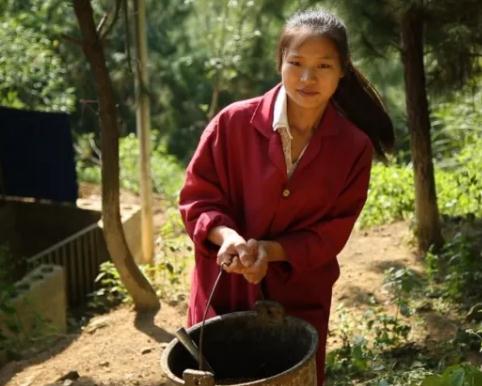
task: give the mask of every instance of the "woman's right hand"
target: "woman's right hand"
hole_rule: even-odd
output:
[[[242,274],[247,281],[253,284],[258,284],[266,276],[268,269],[268,259],[267,252],[263,243],[253,239],[249,239],[245,244],[240,244],[241,248],[237,248],[240,254],[227,258],[232,262],[224,266],[225,272]]]
[[[255,284],[259,283],[263,279],[267,272],[268,264],[268,257],[265,243],[257,240],[251,239],[247,241],[234,230],[224,226],[220,226],[212,229],[209,235],[209,239],[220,246],[217,256],[217,264],[222,266],[225,271],[231,273],[242,274],[248,282]]]
[[[209,239],[220,246],[217,256],[217,264],[222,265],[227,272],[243,274],[245,268],[252,266],[255,261],[254,251],[249,248],[245,239],[234,230],[223,226],[219,226],[212,229],[209,236]]]

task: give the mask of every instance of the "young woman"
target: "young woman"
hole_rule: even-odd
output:
[[[261,294],[282,304],[287,313],[310,322],[318,330],[320,343],[317,359],[319,385],[323,384],[325,348],[333,284],[339,276],[338,254],[344,246],[366,199],[373,151],[383,158],[394,142],[392,123],[373,88],[352,64],[349,54],[345,27],[334,15],[322,10],[300,12],[288,20],[281,34],[277,55],[282,82],[262,96],[234,103],[222,110],[209,124],[202,135],[197,149],[187,169],[186,181],[180,196],[180,210],[187,230],[195,245],[196,266],[193,275],[188,320],[190,325],[201,321],[209,294],[222,264],[229,274],[222,277],[207,316],[250,309]]]

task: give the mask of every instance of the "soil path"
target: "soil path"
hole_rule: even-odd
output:
[[[135,315],[128,307],[123,307],[108,314],[93,318],[82,331],[65,336],[48,350],[31,358],[10,363],[0,370],[0,385],[13,386],[43,386],[48,385],[95,386],[159,386],[165,384],[165,378],[162,373],[159,364],[160,355],[167,342],[171,341],[173,331],[185,323],[185,304],[174,307],[164,303],[161,310],[153,317],[136,320]],[[384,271],[390,267],[407,266],[415,270],[421,269],[409,247],[408,224],[401,222],[365,231],[355,231],[339,258],[342,274],[334,289],[331,330],[336,328],[337,306],[342,302],[350,312],[362,312],[366,305],[375,298],[378,303],[389,305],[387,294],[383,290]],[[332,347],[338,343],[331,338],[330,343]],[[63,377],[68,379],[59,381]]]

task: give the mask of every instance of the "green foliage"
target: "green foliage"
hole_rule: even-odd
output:
[[[436,168],[435,175],[439,209],[442,215],[449,216],[464,217],[469,216],[478,218],[482,217],[482,178],[480,172],[480,166],[482,162],[482,140],[478,140],[466,146],[454,157],[454,161],[458,163],[460,167],[449,169]],[[366,227],[388,223],[398,220],[412,218],[414,211],[414,200],[413,171],[410,165],[396,165],[386,166],[379,164],[374,164],[367,201],[360,218],[359,223],[361,227]]]
[[[17,274],[15,266],[16,259],[12,257],[9,246],[6,244],[0,244],[0,352],[6,350],[10,353],[10,349],[13,345],[14,339],[13,337],[20,332],[19,325],[16,318],[16,312],[12,305],[11,299],[17,292],[14,285]]]
[[[166,210],[164,223],[161,228],[156,247],[156,254],[153,265],[141,265],[140,268],[155,290],[157,295],[164,301],[176,304],[180,301],[184,301],[189,285],[189,269],[193,261],[192,256],[192,246],[189,238],[185,233],[181,218],[177,209],[171,207]],[[131,299],[125,287],[121,282],[119,274],[112,262],[106,262],[101,265],[99,274],[96,280],[98,288],[90,296],[89,308],[96,312],[104,311],[123,303],[131,303]]]
[[[435,175],[438,204],[441,214],[446,217],[459,217],[482,218],[482,175],[479,168],[482,164],[481,113],[476,107],[482,100],[482,91],[473,94],[472,90],[466,90],[454,97],[451,101],[438,104],[434,109],[434,128],[433,145],[435,160]],[[387,167],[381,164],[375,164],[372,169],[372,174],[367,202],[359,220],[360,226],[365,227],[386,223],[402,219],[410,219],[414,212],[414,202],[413,169],[410,164],[394,164]]]
[[[457,162],[457,155],[461,150],[473,154],[475,154],[471,149],[482,135],[482,128],[480,124],[482,121],[482,112],[479,107],[482,103],[482,92],[477,85],[478,81],[474,78],[473,87],[467,87],[463,92],[459,91],[453,95],[447,97],[447,99],[435,105],[431,114],[432,136],[432,142],[433,152],[440,167],[447,168],[451,168],[463,166],[470,159],[465,156]]]
[[[456,301],[464,300],[465,302],[476,301],[480,301],[482,292],[482,256],[480,252],[480,241],[482,234],[479,230],[472,234],[465,233],[459,230],[449,239],[440,252],[436,253],[432,251],[428,253],[426,258],[428,262],[429,274],[433,282],[439,283],[443,293],[450,298]]]
[[[120,280],[120,276],[114,265],[110,260],[101,264],[99,273],[95,280],[96,285],[98,288],[89,295],[90,299],[88,303],[88,307],[96,312],[105,311],[129,300],[127,290]]]
[[[167,153],[164,143],[154,136],[152,141],[153,147],[151,154],[151,173],[154,192],[161,194],[164,198],[174,203],[176,199],[184,177],[184,169],[175,158]],[[131,134],[120,139],[119,149],[120,165],[120,179],[121,187],[139,193],[139,144],[135,134]],[[100,183],[101,179],[100,165],[98,159],[100,155],[93,138],[93,134],[86,134],[78,137],[77,143],[75,147],[77,155],[77,174],[80,181],[96,183]]]
[[[424,31],[424,43],[426,54],[426,69],[428,76],[428,80],[432,90],[449,90],[455,85],[459,87],[472,77],[480,72],[480,59],[472,53],[479,51],[481,46],[480,21],[479,4],[477,0],[441,0],[434,2],[387,0],[368,3],[362,0],[336,1],[331,0],[326,2],[337,8],[346,20],[355,49],[367,58],[384,58],[387,51],[399,50],[401,52],[402,44],[400,37],[401,22],[406,11],[412,7],[418,8],[423,15]]]
[[[185,300],[185,294],[188,292],[190,280],[189,274],[193,263],[193,251],[191,241],[185,232],[181,217],[177,208],[170,207],[165,211],[165,219],[160,231],[157,243],[155,262],[154,266],[149,268],[145,271],[160,298],[175,303]]]
[[[482,324],[468,322],[469,317],[463,318],[461,313],[453,310],[457,306],[448,298],[443,299],[434,297],[435,291],[439,291],[426,281],[423,275],[403,267],[392,267],[385,271],[384,288],[389,291],[389,302],[397,307],[393,314],[386,314],[376,301],[371,302],[363,315],[349,312],[342,304],[337,307],[337,319],[332,322],[333,332],[341,346],[329,352],[327,356],[327,385],[345,386],[357,384],[380,386],[461,385],[480,385],[480,371],[474,367],[463,363],[468,358],[467,353],[482,352]],[[418,345],[417,331],[411,334],[412,328],[423,323],[424,313],[427,309],[434,311],[436,302],[442,301],[446,307],[439,316],[447,317],[449,310],[459,326],[458,331],[445,341],[436,342],[423,346]],[[469,313],[471,319],[482,320],[476,313],[482,309],[482,303],[478,303]],[[434,375],[447,367],[451,366],[441,375]],[[431,303],[429,307],[420,307],[421,300],[424,304]]]
[[[411,334],[412,328],[420,324],[423,319],[423,311],[416,306],[421,301],[436,302],[434,297],[427,298],[427,294],[433,293],[433,288],[425,288],[424,278],[405,268],[390,268],[385,273],[385,288],[389,290],[397,310],[394,314],[388,314],[375,302],[371,302],[366,311],[361,315],[351,312],[341,303],[337,308],[337,318],[331,322],[332,329],[331,334],[339,343],[337,347],[328,352],[326,361],[327,385],[336,386],[346,386],[358,384],[378,386],[463,385],[480,385],[480,370],[463,362],[468,359],[467,353],[482,352],[482,323],[467,329],[470,324],[460,316],[454,320],[460,325],[456,334],[446,341],[434,342],[429,345],[419,346],[416,330]],[[449,300],[444,300],[447,307],[452,310],[457,306]],[[451,366],[441,375],[434,375],[447,367]],[[481,303],[474,308],[473,314],[482,307]],[[439,316],[447,317],[446,310]],[[404,312],[403,307],[407,308],[410,312]]]
[[[407,346],[407,338],[411,327],[395,316],[384,314],[380,308],[366,310],[362,318],[355,317],[346,310],[342,303],[338,308],[338,318],[335,322],[336,328],[336,335],[341,341],[341,347],[331,351],[327,354],[326,367],[328,378],[328,385],[351,385],[354,379],[373,379],[381,381],[393,372],[393,368],[399,359],[394,355],[393,359],[391,353],[396,353],[397,351],[410,350],[410,345]]]
[[[0,45],[2,49],[2,54],[0,58],[0,105],[19,108],[33,109],[47,111],[72,111],[74,106],[74,88],[68,86],[65,80],[67,72],[67,65],[61,61],[57,51],[59,44],[59,40],[51,40],[39,31],[25,26],[20,18],[6,19],[0,18]]]
[[[20,333],[20,327],[17,320],[15,308],[12,305],[12,298],[17,292],[15,288],[12,284],[4,284],[0,283],[0,351],[6,350],[10,352],[16,339],[15,336]]]
[[[420,289],[422,283],[421,280],[414,271],[406,268],[398,268],[392,267],[385,271],[385,276],[384,285],[392,294],[397,308],[403,316],[409,317],[412,311],[409,306],[410,294],[414,291]]]
[[[328,353],[326,366],[328,375],[333,377],[335,385],[352,384],[348,382],[355,377],[374,378],[383,383],[370,383],[374,384],[384,384],[386,376],[391,375],[394,365],[398,362],[396,352],[412,349],[407,339],[412,327],[400,318],[399,314],[408,317],[412,314],[409,305],[409,298],[414,291],[420,287],[420,281],[411,270],[391,268],[385,272],[385,285],[391,292],[395,299],[396,311],[395,315],[383,313],[383,308],[372,304],[360,320],[347,312],[343,304],[338,305],[338,319],[335,323],[337,336],[341,339],[341,347]]]
[[[436,278],[440,271],[440,265],[439,258],[438,254],[433,251],[433,248],[430,248],[428,252],[426,253],[425,258],[425,265],[427,277],[429,281],[429,282],[433,284],[435,282]]]
[[[361,227],[367,227],[392,222],[396,220],[408,218],[413,212],[414,206],[413,171],[409,166],[393,165],[388,167],[381,164],[375,164],[372,169],[368,198],[360,218],[359,223]]]
[[[166,135],[168,150],[184,162],[188,161],[210,116],[232,101],[255,96],[264,92],[276,82],[279,77],[275,69],[274,58],[275,46],[282,21],[286,1],[263,0],[259,1],[244,0],[215,2],[203,0],[173,3],[167,8],[163,5],[152,3],[152,8],[161,7],[152,23],[163,36],[151,52],[155,55],[156,51],[165,54],[155,62],[155,79],[159,84],[160,106],[158,125]],[[167,15],[161,24],[158,14]]]
[[[154,192],[162,194],[167,199],[174,201],[177,197],[180,188],[183,181],[184,171],[180,164],[173,156],[169,155],[163,142],[154,137],[152,142],[153,146],[151,157],[151,172]],[[139,192],[139,145],[135,135],[131,134],[120,141],[119,153],[121,165],[121,179],[123,187],[132,191]]]
[[[448,170],[443,169],[436,173],[436,181],[441,213],[450,216],[465,216],[470,215],[478,218],[482,217],[482,176],[480,172],[480,167],[482,159],[482,140],[479,139],[467,145],[452,159],[457,166]]]
[[[460,364],[448,368],[440,375],[432,375],[428,377],[422,382],[421,386],[482,386],[482,372],[473,366],[466,364]]]

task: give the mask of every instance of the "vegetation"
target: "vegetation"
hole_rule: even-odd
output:
[[[344,312],[342,303],[338,319],[333,322],[337,327],[334,331],[334,335],[341,343],[340,347],[329,352],[327,360],[328,384],[337,386],[359,384],[379,386],[384,385],[402,386],[409,385],[448,385],[479,385],[482,380],[482,373],[475,364],[468,362],[471,354],[482,352],[482,338],[481,307],[469,314],[474,318],[463,318],[464,310],[457,303],[467,290],[457,287],[460,292],[454,291],[453,284],[440,281],[436,283],[428,276],[420,276],[405,268],[391,268],[386,271],[385,289],[390,291],[395,309],[393,313],[387,314],[375,298],[371,299],[370,304],[362,316],[354,316]],[[415,331],[426,324],[425,319],[428,312],[440,312],[455,319],[459,326],[457,334],[448,341],[431,342],[424,345],[417,341]],[[468,247],[464,243],[451,250],[451,259],[456,260],[458,255]],[[442,263],[431,261],[436,271],[441,268]],[[464,262],[454,262],[454,266],[460,268],[464,266]],[[459,294],[456,300],[450,297],[455,293]],[[480,301],[480,291],[477,300]]]
[[[152,139],[151,172],[154,192],[159,194],[173,205],[175,202],[184,177],[184,168],[176,158],[167,152],[165,143],[155,134]],[[120,139],[119,149],[120,163],[120,183],[122,188],[138,193],[139,191],[139,149],[138,142],[134,134],[130,134]],[[79,180],[92,183],[100,183],[101,175],[98,149],[92,134],[85,134],[78,137],[76,146],[77,166],[77,173]]]
[[[15,278],[16,271],[14,267],[13,261],[10,250],[6,244],[0,244],[0,267],[3,267],[0,271],[0,353],[8,348],[11,344],[11,336],[19,332],[18,324],[16,323],[15,312],[10,303],[11,296],[15,294],[15,290],[13,278]]]
[[[480,166],[482,162],[482,142],[481,138],[482,130],[480,124],[482,117],[480,110],[476,106],[482,103],[482,94],[480,90],[474,92],[470,87],[463,92],[459,92],[456,97],[449,101],[443,102],[435,106],[433,113],[435,125],[437,130],[433,140],[435,159],[435,173],[438,204],[443,218],[482,218],[482,178],[480,172]],[[413,219],[414,199],[413,172],[410,164],[400,160],[387,167],[378,163],[373,167],[368,200],[361,217],[360,226],[371,226],[390,222],[401,219]]]
[[[157,295],[165,301],[175,304],[186,299],[189,287],[189,273],[193,263],[192,258],[192,247],[189,239],[184,230],[181,219],[176,209],[172,207],[165,211],[166,220],[161,228],[157,242],[157,252],[153,265],[142,265],[141,269],[154,287]],[[128,293],[122,284],[117,271],[111,262],[102,263],[100,272],[96,280],[98,289],[90,295],[89,307],[91,311],[96,312],[105,311],[122,303],[131,303]]]
[[[363,316],[347,313],[342,304],[334,333],[340,345],[328,353],[327,366],[330,385],[481,385],[482,379],[473,355],[482,353],[482,178],[480,170],[482,159],[480,61],[475,51],[481,30],[470,24],[474,1],[448,1],[428,2],[427,21],[433,28],[427,30],[425,56],[428,100],[430,104],[431,142],[438,205],[446,244],[441,249],[430,249],[424,256],[425,272],[421,274],[402,268],[387,269],[385,288],[390,294],[393,306],[389,313],[373,296]],[[213,2],[208,0],[159,2],[147,0],[151,65],[150,90],[153,125],[152,179],[155,192],[166,199],[165,223],[158,234],[155,265],[140,267],[160,298],[175,303],[185,300],[192,257],[191,244],[184,232],[176,207],[177,195],[183,179],[183,170],[209,117],[231,101],[260,94],[278,81],[274,60],[276,37],[284,19],[295,10],[320,2],[274,0]],[[73,11],[68,2],[32,0],[21,2],[6,0],[0,6],[0,45],[6,48],[0,60],[0,104],[5,106],[71,113],[77,153],[77,173],[80,181],[99,183],[101,178],[99,145],[98,110],[93,83],[78,46],[63,35],[77,37]],[[325,2],[344,14],[353,38],[351,42],[356,63],[376,85],[394,117],[398,136],[397,152],[389,166],[374,164],[368,200],[359,221],[359,227],[372,227],[400,220],[414,223],[415,191],[404,99],[404,76],[399,54],[399,30],[396,1],[384,1],[385,6],[358,1]],[[124,189],[138,192],[138,147],[134,130],[133,86],[127,28],[121,19],[114,27],[106,42],[108,63],[111,73],[120,121],[120,182]],[[130,300],[114,266],[108,263],[102,266],[97,289],[91,296],[91,309],[101,311]],[[451,318],[459,325],[458,333],[447,341],[430,344],[415,340],[414,330],[425,323],[424,316],[428,311]],[[94,1],[96,17],[108,11],[114,2]],[[0,283],[10,277],[9,264],[0,264]],[[0,309],[8,314],[9,306],[2,300],[6,292],[1,289]],[[455,66],[452,54],[461,59],[462,68]]]

